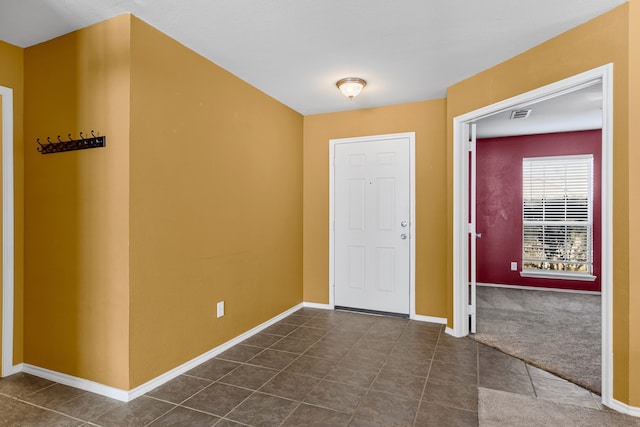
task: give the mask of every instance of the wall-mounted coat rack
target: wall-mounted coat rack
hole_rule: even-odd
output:
[[[73,139],[70,133],[68,135],[68,140],[66,141],[61,140],[60,136],[57,136],[57,142],[51,141],[50,137],[47,137],[47,143],[43,145],[38,137],[37,141],[38,145],[37,150],[42,154],[48,154],[85,149],[102,147],[106,147],[106,136],[96,136],[92,129],[90,138],[85,138],[82,132],[80,132],[80,139]]]

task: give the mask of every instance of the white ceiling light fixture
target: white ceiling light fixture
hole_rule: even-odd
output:
[[[348,77],[340,80],[336,82],[336,86],[339,88],[343,95],[350,99],[350,100],[357,96],[362,90],[366,86],[367,82],[363,79],[355,77]]]

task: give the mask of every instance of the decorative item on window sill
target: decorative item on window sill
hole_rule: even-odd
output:
[[[82,132],[80,132],[80,139],[73,139],[70,133],[68,135],[68,141],[61,140],[60,135],[57,136],[58,142],[52,142],[49,136],[47,139],[48,143],[44,144],[41,143],[39,137],[37,140],[38,145],[37,150],[42,154],[47,154],[93,148],[104,147],[106,146],[106,136],[96,136],[92,129],[90,138],[85,138]]]

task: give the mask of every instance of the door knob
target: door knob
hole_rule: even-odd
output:
[[[407,227],[408,223],[407,221],[403,221],[400,223],[401,227]]]
[[[406,240],[408,238],[407,234],[403,234],[405,233],[401,234],[401,236],[400,236],[402,240]]]

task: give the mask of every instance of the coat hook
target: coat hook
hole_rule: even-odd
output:
[[[43,154],[56,153],[90,148],[105,147],[106,145],[106,136],[96,136],[94,130],[91,130],[92,137],[89,137],[84,131],[79,133],[79,139],[74,139],[71,133],[67,134],[68,141],[63,141],[60,135],[57,135],[57,142],[52,141],[51,137],[47,137],[47,145],[41,142],[40,138],[37,138],[37,143],[38,145],[37,150]]]

